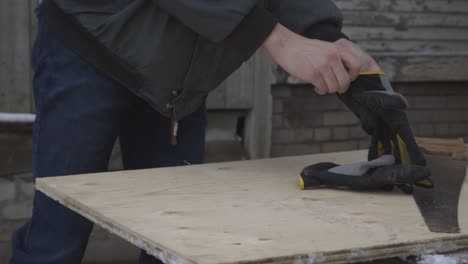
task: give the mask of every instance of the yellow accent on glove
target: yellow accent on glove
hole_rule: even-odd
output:
[[[404,165],[409,165],[411,162],[407,149],[407,145],[406,144],[398,134],[397,138],[399,146],[401,162]],[[426,188],[433,188],[434,185],[433,182],[428,179],[426,179],[415,183],[415,185]],[[383,155],[383,147],[380,142],[378,145],[378,155],[381,156]],[[395,150],[393,142],[391,142],[391,148],[393,154]]]
[[[411,163],[407,149],[407,145],[406,144],[398,134],[397,137],[400,153],[399,152],[401,160],[401,161],[403,165],[407,165]],[[378,153],[379,157],[383,155],[383,147],[381,143],[379,143],[378,146]],[[391,150],[393,154],[395,150],[395,148],[393,142],[391,142]]]
[[[301,190],[304,190],[305,188],[305,184],[303,179],[301,175],[299,175],[299,186]]]
[[[370,71],[366,72],[360,72],[359,75],[382,75],[386,74],[382,71]]]

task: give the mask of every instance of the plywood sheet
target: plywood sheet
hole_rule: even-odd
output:
[[[37,188],[58,201],[127,240],[170,263],[344,263],[425,252],[445,252],[468,246],[468,220],[467,203],[468,183],[465,182],[462,196],[460,218],[461,234],[438,234],[429,232],[412,197],[398,192],[377,192],[371,193],[331,190],[298,190],[297,174],[305,165],[325,161],[347,163],[365,160],[366,153],[362,151],[350,152],[192,166],[38,179]]]

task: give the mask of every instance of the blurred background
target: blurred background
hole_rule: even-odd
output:
[[[344,13],[344,32],[362,47],[373,54],[392,81],[396,90],[406,96],[410,104],[408,114],[416,135],[431,137],[468,139],[468,0],[335,0]],[[369,140],[361,129],[357,120],[334,95],[317,96],[311,87],[290,76],[271,62],[265,54],[259,52],[209,97],[209,123],[207,137],[207,162],[212,162],[342,151],[367,148]],[[31,136],[34,111],[30,49],[36,34],[36,21],[34,16],[35,0],[0,0],[0,263],[6,263],[9,253],[9,242],[12,231],[25,222],[31,211],[33,184],[31,173]],[[98,228],[93,233],[86,256],[86,263],[121,263],[134,262],[138,250],[127,243]],[[113,171],[121,168],[118,144],[108,167]]]

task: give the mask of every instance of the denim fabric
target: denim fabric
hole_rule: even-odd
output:
[[[33,174],[35,178],[41,177],[102,172],[107,170],[109,158],[116,139],[120,139],[123,162],[125,169],[137,169],[202,163],[204,154],[206,111],[204,106],[179,122],[178,145],[172,146],[170,139],[170,120],[156,111],[141,99],[98,72],[74,53],[66,48],[48,31],[41,15],[37,13],[39,22],[39,32],[32,52],[34,75],[34,95],[37,111],[37,115],[33,135]],[[22,227],[14,233],[12,240],[13,249],[11,263],[18,264],[73,264],[81,262],[93,224],[86,219],[36,191],[34,201],[32,218]],[[143,253],[140,258],[140,263],[161,263],[155,259]]]

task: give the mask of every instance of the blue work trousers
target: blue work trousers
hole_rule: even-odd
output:
[[[36,10],[39,24],[39,32],[32,51],[32,62],[34,73],[33,84],[37,115],[33,131],[33,174],[34,178],[103,172],[107,170],[109,160],[115,141],[119,138],[124,168],[128,170],[202,163],[204,158],[206,115],[205,106],[200,107],[197,111],[179,121],[178,145],[171,145],[171,121],[156,111],[147,103],[85,62],[76,54],[67,48],[48,30],[45,22],[40,13]],[[81,262],[93,224],[88,220],[49,198],[36,190],[34,199],[32,217],[28,222],[13,234],[11,264],[76,264]],[[161,263],[143,252],[140,257],[140,263]]]

